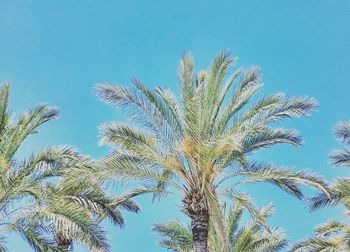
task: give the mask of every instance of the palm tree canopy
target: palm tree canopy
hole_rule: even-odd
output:
[[[101,143],[115,146],[115,151],[105,161],[111,172],[118,179],[134,179],[158,182],[160,187],[170,184],[185,194],[195,188],[202,192],[230,178],[240,176],[247,178],[242,183],[257,181],[268,181],[299,197],[303,196],[297,184],[306,184],[325,191],[325,185],[321,180],[302,172],[294,172],[263,163],[250,163],[246,158],[248,154],[261,148],[266,148],[278,143],[300,145],[302,141],[296,130],[289,130],[273,127],[280,119],[307,115],[315,108],[315,100],[307,97],[289,97],[283,94],[277,94],[260,98],[257,102],[251,101],[252,96],[262,88],[259,68],[251,67],[245,70],[241,68],[224,80],[235,58],[229,58],[229,53],[224,51],[215,58],[209,70],[194,74],[192,58],[188,54],[184,55],[179,67],[179,75],[181,102],[177,100],[170,90],[161,88],[151,90],[135,79],[132,88],[110,84],[102,84],[97,86],[96,90],[99,96],[108,103],[121,107],[129,114],[134,125],[115,122],[101,126],[102,137]],[[177,180],[184,184],[179,188]]]
[[[228,75],[236,59],[231,57],[229,52],[223,50],[213,61],[207,70],[195,74],[193,60],[189,54],[185,54],[180,63],[178,73],[180,93],[179,101],[170,90],[162,88],[150,89],[137,80],[132,81],[133,87],[110,84],[101,84],[96,87],[96,92],[101,99],[122,109],[130,115],[131,123],[114,122],[101,126],[101,143],[112,145],[115,149],[103,162],[104,169],[100,175],[106,179],[121,180],[135,180],[144,182],[146,186],[154,188],[156,198],[167,192],[178,193],[183,197],[184,206],[183,211],[193,219],[210,211],[211,218],[215,218],[221,210],[217,200],[220,195],[226,196],[233,200],[239,200],[241,193],[237,191],[239,185],[256,182],[270,182],[285,191],[299,198],[304,197],[299,185],[307,185],[327,193],[327,186],[321,179],[305,172],[298,172],[268,164],[249,161],[248,155],[254,151],[281,143],[299,146],[302,141],[297,131],[276,127],[277,122],[285,118],[308,116],[315,107],[315,100],[307,97],[291,97],[280,93],[255,99],[253,97],[262,87],[260,70],[256,67],[240,68]]]

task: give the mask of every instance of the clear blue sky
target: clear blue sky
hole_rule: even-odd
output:
[[[350,49],[350,2],[346,0],[303,0],[181,1],[67,1],[32,1],[0,0],[0,80],[12,80],[11,106],[14,112],[23,111],[38,103],[47,103],[58,107],[61,112],[60,119],[44,126],[39,135],[33,136],[23,147],[19,156],[22,157],[44,146],[63,144],[70,144],[97,159],[107,153],[107,148],[98,146],[98,125],[114,120],[123,120],[121,113],[99,101],[93,94],[92,89],[97,82],[111,82],[129,84],[129,78],[136,77],[149,86],[164,85],[177,90],[176,68],[182,52],[191,51],[199,68],[204,68],[216,53],[225,48],[231,49],[234,55],[239,56],[239,65],[255,64],[261,66],[263,72],[264,94],[281,91],[292,95],[307,95],[315,97],[320,104],[318,111],[309,118],[287,121],[284,125],[300,129],[306,143],[300,148],[281,146],[258,153],[255,158],[301,169],[308,169],[324,176],[330,180],[337,176],[345,176],[350,173],[345,168],[335,169],[328,166],[327,156],[330,150],[338,146],[330,131],[337,121],[350,119]],[[124,230],[107,226],[112,242],[112,250],[120,252],[153,251],[164,251],[156,245],[157,237],[149,231],[152,224],[175,218],[187,220],[176,207],[181,202],[175,198],[169,198],[153,205],[149,198],[138,198],[143,210],[139,215],[127,214],[127,224]],[[332,218],[342,219],[342,209],[326,209],[313,214],[307,213],[304,204],[270,186],[260,185],[248,188],[259,206],[272,201],[277,208],[270,224],[285,229],[291,241],[299,240],[311,234],[314,226]],[[8,243],[12,251],[29,251],[18,236],[13,236]]]

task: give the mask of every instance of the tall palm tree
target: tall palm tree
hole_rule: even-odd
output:
[[[245,208],[236,202],[229,210],[227,215],[223,214],[224,224],[223,229],[229,242],[230,251],[235,252],[243,252],[247,251],[254,252],[277,252],[286,247],[287,241],[282,231],[278,229],[271,229],[266,225],[266,220],[273,212],[271,205],[261,209],[252,219],[249,223],[244,224],[240,224],[242,215]],[[175,221],[171,221],[170,223],[155,225],[153,230],[165,238],[159,244],[165,248],[173,251],[184,252],[193,252],[193,241],[190,227]],[[214,229],[210,225],[209,232],[209,250],[215,252],[221,252],[223,246],[219,243],[221,242]]]
[[[296,244],[293,248],[293,250],[298,251],[350,251],[350,224],[332,220],[325,224],[318,226],[315,231],[315,237],[306,240]],[[316,210],[323,207],[330,206],[337,206],[342,205],[346,207],[348,214],[350,211],[350,178],[342,178],[340,179],[336,179],[330,186],[328,195],[320,193],[309,200],[311,210]],[[331,164],[334,166],[350,166],[350,149],[346,146],[345,148],[333,150],[330,155]],[[350,143],[350,122],[341,122],[336,125],[334,132],[336,139],[342,143],[349,145]]]
[[[187,54],[183,56],[179,68],[180,103],[170,90],[161,88],[150,89],[134,79],[132,87],[109,84],[98,85],[96,89],[98,96],[108,103],[120,107],[129,114],[132,121],[128,124],[115,122],[102,126],[102,143],[115,146],[115,151],[105,159],[105,177],[126,180],[134,179],[155,186],[155,196],[158,197],[169,191],[179,193],[183,200],[183,210],[191,219],[191,227],[195,252],[208,252],[208,231],[210,218],[214,224],[220,209],[217,198],[223,195],[235,200],[241,196],[237,189],[240,184],[268,181],[300,199],[304,196],[298,184],[302,184],[326,191],[326,186],[321,180],[304,172],[297,172],[263,163],[251,162],[247,159],[249,154],[261,148],[266,148],[278,143],[285,143],[297,146],[301,144],[301,139],[296,130],[288,130],[274,127],[280,119],[308,115],[316,105],[312,98],[292,97],[280,94],[263,97],[256,101],[251,99],[262,87],[259,69],[255,66],[245,70],[240,68],[227,78],[225,78],[236,59],[230,57],[228,52],[224,51],[215,58],[208,70],[195,75],[192,58]]]

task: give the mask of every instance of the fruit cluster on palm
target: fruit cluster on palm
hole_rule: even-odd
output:
[[[299,198],[304,198],[300,185],[306,185],[317,189],[327,195],[327,186],[322,180],[305,172],[298,172],[266,163],[254,162],[249,159],[249,154],[260,149],[283,143],[297,146],[301,144],[301,139],[297,131],[275,127],[281,119],[306,116],[315,108],[314,99],[303,97],[290,97],[280,93],[255,99],[254,96],[262,87],[259,69],[255,67],[238,69],[228,76],[235,59],[230,57],[228,52],[224,51],[214,59],[208,70],[195,73],[192,58],[187,53],[181,60],[178,73],[180,92],[180,100],[168,89],[161,88],[151,89],[134,79],[132,87],[108,84],[97,85],[97,94],[106,102],[122,108],[129,114],[131,120],[128,124],[116,122],[101,126],[102,143],[109,144],[115,147],[113,152],[103,161],[102,177],[119,180],[136,180],[153,189],[157,198],[170,192],[180,194],[183,205],[182,211],[191,219],[191,230],[193,242],[193,251],[198,252],[208,252],[208,233],[211,228],[222,246],[222,251],[230,251],[230,243],[221,228],[224,224],[221,217],[222,196],[239,203],[244,207],[251,211],[244,194],[238,190],[240,185],[258,182],[268,182]]]
[[[315,236],[296,244],[293,248],[294,251],[308,251],[312,252],[321,251],[325,251],[329,252],[336,251],[350,251],[350,225],[334,220],[316,227],[315,232]],[[310,199],[310,207],[312,210],[316,210],[322,207],[342,205],[347,209],[347,215],[350,210],[350,179],[346,178],[341,178],[332,183],[329,187],[329,197],[323,193],[321,193]],[[332,166],[350,166],[350,148],[344,148],[332,151],[330,157]],[[350,122],[341,122],[336,127],[334,132],[336,139],[345,144],[350,144]]]

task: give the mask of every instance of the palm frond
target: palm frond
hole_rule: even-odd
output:
[[[270,147],[273,145],[280,143],[284,143],[291,144],[297,146],[301,145],[302,140],[297,131],[292,130],[280,129],[265,129],[254,134],[250,135],[244,138],[243,142],[242,147],[245,153],[249,153],[258,149],[263,148]]]
[[[243,209],[241,205],[237,202],[236,201],[229,211],[226,222],[227,222],[226,227],[226,231],[230,240],[233,241],[235,238],[235,234],[238,230],[239,224],[239,222],[243,213]]]
[[[294,172],[288,169],[278,167],[268,164],[253,162],[237,168],[232,170],[229,174],[236,176],[240,175],[247,178],[246,182],[244,179],[241,183],[264,182],[268,182],[276,185],[285,191],[289,193],[298,198],[303,198],[303,194],[299,186],[304,185],[315,188],[329,196],[328,187],[326,183],[320,177],[314,176],[302,171]]]
[[[25,219],[20,219],[11,225],[11,229],[17,232],[23,239],[27,241],[27,242],[33,250],[37,252],[48,251],[58,251],[57,245],[53,239],[51,239],[44,235],[43,230],[39,229],[37,225],[38,224],[30,223],[26,223]]]
[[[109,247],[105,232],[101,228],[98,224],[93,222],[87,218],[86,214],[79,209],[70,204],[64,206],[60,205],[54,206],[40,208],[35,212],[36,217],[52,223],[54,230],[60,235],[82,243],[87,245],[89,248],[94,249],[101,251],[109,251]]]
[[[340,241],[343,239],[335,239],[329,240],[331,239],[325,239],[321,237],[317,237],[308,239],[296,244],[292,247],[291,251],[296,252],[302,252],[309,251],[307,252],[332,251],[348,251],[350,247],[346,245],[344,247],[344,244]]]
[[[176,251],[193,251],[192,234],[189,228],[182,224],[174,221],[170,221],[170,222],[162,224],[158,224],[153,226],[152,231],[164,237],[166,239],[161,241],[160,240],[160,245],[165,248],[170,249]]]
[[[17,123],[11,131],[11,135],[7,137],[6,142],[1,142],[1,153],[2,157],[6,160],[10,160],[12,156],[16,153],[21,143],[26,139],[28,135],[35,133],[38,127],[43,124],[53,119],[57,118],[58,112],[56,109],[45,106],[38,106],[27,113],[22,114],[19,119]]]
[[[9,82],[6,82],[1,86],[0,91],[0,135],[3,135],[4,132],[8,126],[10,117],[10,114],[8,110],[9,94],[10,85]]]
[[[315,235],[320,236],[324,236],[326,237],[338,232],[348,229],[346,230],[350,231],[350,227],[338,221],[330,221],[330,222],[320,225],[315,228]]]
[[[328,190],[329,194],[321,193],[320,193],[308,199],[309,205],[310,210],[316,210],[323,207],[329,206],[333,206],[341,204],[343,204],[347,207],[350,208],[350,180],[348,179],[338,179],[333,183],[331,184],[329,189]]]

